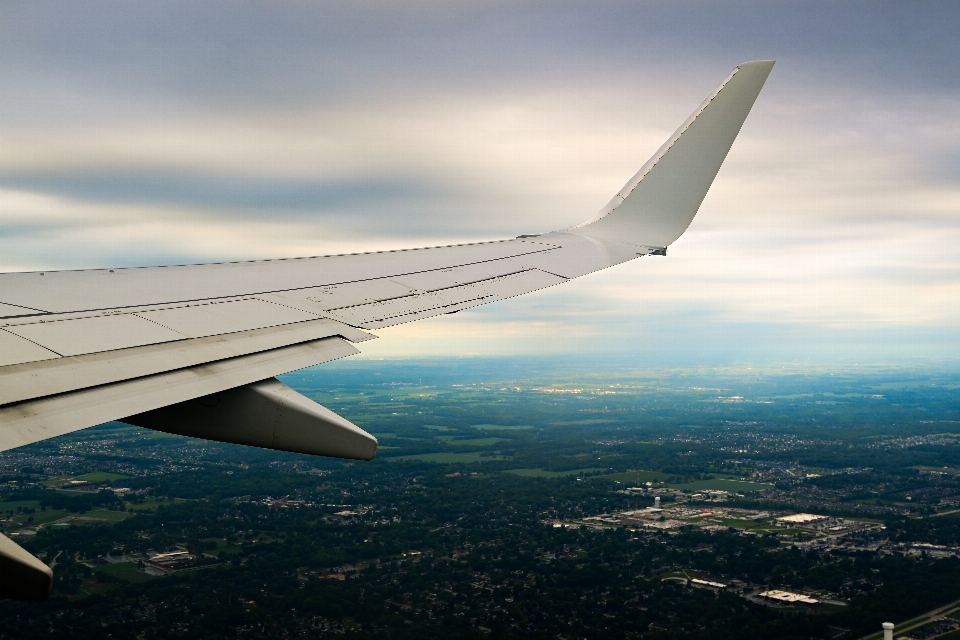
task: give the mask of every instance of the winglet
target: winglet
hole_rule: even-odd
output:
[[[673,243],[689,226],[732,145],[774,65],[775,61],[756,61],[740,64],[730,74],[641,169],[597,215],[567,231],[601,240],[607,239],[650,248],[664,248]]]

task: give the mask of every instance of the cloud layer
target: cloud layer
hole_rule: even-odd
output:
[[[377,3],[35,3],[6,3],[0,14],[0,270],[67,268],[312,255],[504,237],[565,227],[592,216],[738,61],[773,57],[779,62],[692,227],[664,259],[647,259],[534,295],[457,316],[396,328],[365,350],[369,355],[576,352],[720,354],[724,357],[899,358],[909,354],[960,357],[960,10],[951,5],[793,3]]]

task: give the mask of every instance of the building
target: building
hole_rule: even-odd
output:
[[[727,584],[711,581],[704,580],[696,578],[691,579],[692,584],[720,589],[725,589],[727,586]]]
[[[776,523],[781,525],[814,524],[829,519],[828,516],[826,516],[804,513],[800,513],[776,518]]]
[[[758,596],[787,604],[793,604],[797,603],[801,604],[812,605],[819,604],[819,600],[810,597],[805,595],[779,590],[770,590],[759,593]]]
[[[174,552],[164,553],[153,555],[148,559],[147,564],[158,569],[169,570],[174,568],[178,565],[195,559],[195,556],[186,551],[176,551]]]

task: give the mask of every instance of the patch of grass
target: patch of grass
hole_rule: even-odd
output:
[[[4,512],[10,510],[14,512],[19,508],[25,508],[39,509],[40,505],[40,501],[36,500],[27,500],[25,501],[20,501],[0,502],[0,512]]]
[[[132,508],[135,512],[142,511],[151,511],[156,509],[159,504],[170,504],[170,502],[166,500],[162,501],[155,498],[149,498],[137,503],[128,502],[124,504],[128,508]]]
[[[126,475],[107,472],[94,472],[72,478],[75,480],[85,481],[89,483],[98,483],[126,479],[130,477]]]
[[[505,425],[483,424],[473,425],[471,428],[483,430],[527,430],[536,428],[530,425]]]
[[[242,551],[242,547],[239,545],[230,543],[226,540],[221,538],[219,539],[214,538],[210,539],[204,539],[203,542],[214,542],[217,547],[211,550],[207,550],[204,552],[214,555],[218,555],[222,552],[228,555],[234,555]]]
[[[104,525],[107,521],[97,517],[84,514],[78,514],[65,517],[62,522],[56,522],[46,525],[50,527],[99,526]]]
[[[88,581],[77,591],[76,596],[78,598],[84,598],[93,595],[103,593],[111,589],[116,585],[105,583],[97,583],[92,581]]]
[[[380,440],[403,441],[409,441],[420,442],[427,441],[428,438],[413,437],[393,435],[387,436],[378,435],[374,435]]]
[[[64,510],[50,510],[46,511],[38,511],[30,515],[34,517],[33,525],[40,525],[56,521],[69,515],[71,512]]]
[[[444,431],[449,431],[453,429],[451,427],[436,425],[423,425],[424,427],[425,428],[433,430]]]
[[[749,520],[733,519],[722,518],[718,519],[718,523],[723,526],[732,527],[738,529],[758,529],[769,528],[769,524],[765,522],[761,522]]]
[[[456,463],[469,463],[491,461],[504,459],[504,456],[494,455],[483,455],[483,452],[472,452],[468,453],[431,453],[389,457],[384,459],[391,461],[412,461],[433,462],[445,464]]]
[[[84,514],[85,517],[101,519],[110,522],[119,522],[134,515],[127,512],[121,511],[112,511],[99,509],[97,510],[92,510]]]
[[[222,553],[226,555],[236,555],[242,551],[242,547],[238,545],[225,544],[223,547],[219,547],[215,550],[210,553],[213,555],[218,555]]]
[[[113,576],[133,583],[142,582],[149,580],[150,576],[140,572],[136,563],[117,563],[97,566],[94,570],[96,572]]]
[[[554,478],[580,474],[585,473],[599,471],[600,469],[587,468],[589,469],[582,469],[563,471],[548,471],[541,469],[516,469],[508,470],[504,472],[524,477],[531,477]]]
[[[437,436],[436,439],[444,442],[449,445],[458,446],[487,446],[506,440],[503,438],[498,437],[478,438],[458,440],[457,441],[456,436]]]

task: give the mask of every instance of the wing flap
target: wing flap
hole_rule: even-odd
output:
[[[355,354],[359,351],[344,339],[331,337],[282,348],[169,372],[0,407],[0,451],[6,450],[203,396],[224,391],[293,371]]]
[[[0,330],[0,367],[22,363],[59,358],[59,354],[53,352],[17,335]]]
[[[315,320],[321,317],[316,314],[256,299],[243,299],[229,302],[214,302],[138,313],[137,316],[172,330],[183,336],[195,338]]]
[[[319,319],[291,325],[134,348],[62,358],[0,368],[0,405],[38,398],[204,364],[333,336],[339,336],[356,343],[376,337],[331,319]]]
[[[185,336],[172,330],[131,314],[117,314],[66,320],[42,321],[5,327],[6,331],[27,339],[60,355],[69,356],[128,348],[143,345],[182,340]]]

